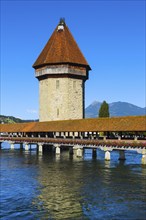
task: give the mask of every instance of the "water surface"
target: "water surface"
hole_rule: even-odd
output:
[[[0,208],[1,212],[0,217],[2,220],[13,219],[67,219],[110,219],[108,220],[146,219],[146,167],[141,165],[141,155],[131,152],[126,153],[126,162],[119,162],[117,152],[112,152],[111,161],[109,162],[104,161],[104,155],[102,151],[97,151],[97,158],[92,158],[91,150],[85,150],[84,159],[69,157],[68,151],[62,152],[60,156],[56,156],[49,152],[47,152],[43,155],[38,155],[35,149],[27,152],[18,149],[12,150],[7,149],[8,145],[4,144],[0,154],[1,164],[0,195]]]

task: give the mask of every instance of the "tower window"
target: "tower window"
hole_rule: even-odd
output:
[[[59,80],[56,80],[56,89],[59,89]]]
[[[59,117],[59,109],[57,109],[57,117]]]
[[[76,81],[73,81],[73,89],[76,89]]]

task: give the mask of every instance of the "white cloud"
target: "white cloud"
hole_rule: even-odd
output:
[[[30,114],[38,114],[38,111],[35,109],[27,109],[26,112]]]

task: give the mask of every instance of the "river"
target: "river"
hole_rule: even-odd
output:
[[[20,150],[18,146],[13,150],[8,149],[8,144],[3,143],[0,153],[1,166],[0,187],[0,219],[3,220],[19,220],[23,219],[26,220],[48,220],[68,219],[76,220],[80,219],[119,220],[135,220],[146,219],[146,166],[141,166],[141,155],[134,152],[126,152],[126,161],[122,162],[118,161],[118,152],[112,152],[111,157],[111,161],[105,161],[103,152],[98,150],[97,153],[97,158],[92,158],[91,150],[85,150],[84,157],[80,158],[70,157],[68,151],[62,152],[60,156],[56,156],[50,152],[47,152],[43,155],[38,155],[34,148],[30,151]]]

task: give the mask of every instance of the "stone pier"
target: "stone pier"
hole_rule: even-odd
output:
[[[119,160],[126,160],[125,155],[125,151],[123,150],[119,150]]]
[[[23,147],[23,143],[20,143],[20,148],[22,151]]]
[[[141,161],[142,165],[146,165],[146,149],[143,149],[142,152],[142,157]]]
[[[98,150],[94,148],[93,150],[92,148],[92,157],[95,158],[97,157],[97,151],[95,150]]]
[[[83,157],[83,147],[79,146],[80,145],[75,145],[73,148],[73,154],[77,157]]]
[[[28,151],[29,150],[29,146],[26,142],[25,144],[25,150]]]
[[[38,146],[38,152],[41,153],[43,152],[43,145],[39,143]]]
[[[83,148],[78,148],[77,151],[77,157],[83,157]]]
[[[73,147],[69,147],[69,154],[72,155],[73,155]]]
[[[99,149],[104,150],[105,154],[105,159],[106,161],[110,161],[111,157],[110,155],[110,151],[112,151],[112,147],[102,146],[104,147],[100,146],[102,147]]]
[[[55,147],[55,151],[56,155],[59,155],[61,151],[60,152],[60,148],[59,144],[55,144],[54,147]]]
[[[10,143],[10,149],[13,150],[14,148],[14,143]]]
[[[105,151],[105,159],[106,161],[110,161],[110,151],[106,150],[108,151]]]

